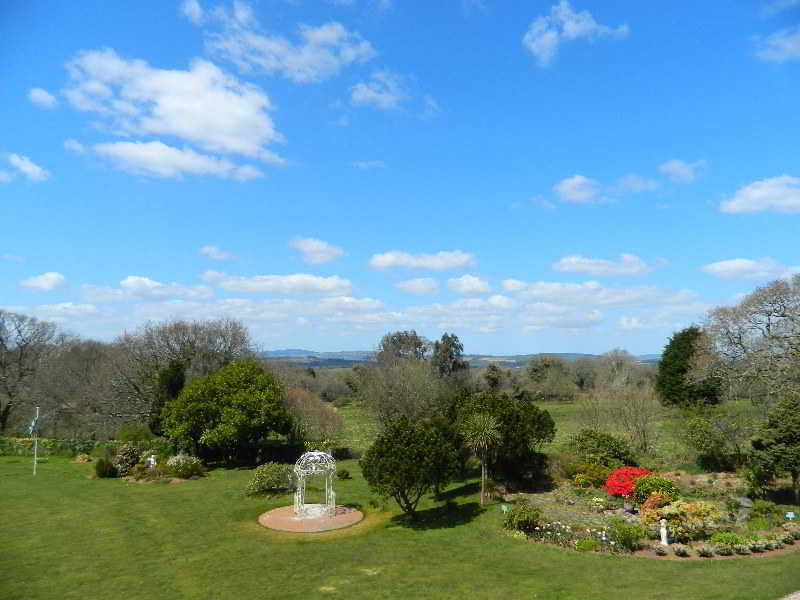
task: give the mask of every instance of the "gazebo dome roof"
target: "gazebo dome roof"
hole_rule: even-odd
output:
[[[296,474],[305,476],[310,475],[325,474],[335,472],[336,468],[336,462],[332,455],[326,452],[320,451],[311,451],[303,454],[297,461],[294,469]]]

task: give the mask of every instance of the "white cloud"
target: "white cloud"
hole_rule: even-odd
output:
[[[555,271],[583,273],[596,276],[633,276],[646,274],[652,271],[652,267],[640,258],[631,254],[621,253],[619,262],[602,259],[589,258],[579,255],[572,255],[563,257],[553,264]]]
[[[120,302],[126,302],[134,300],[159,300],[171,298],[185,298],[193,300],[203,300],[213,297],[213,291],[207,286],[202,285],[188,286],[176,283],[165,284],[146,277],[131,275],[122,280],[119,288],[86,284],[81,287],[83,295],[88,301],[97,303]]]
[[[35,163],[29,158],[25,156],[11,153],[7,158],[10,165],[29,179],[33,181],[44,181],[50,177],[50,173]]]
[[[526,305],[521,315],[521,319],[525,325],[524,329],[528,331],[538,330],[547,327],[567,329],[580,329],[597,325],[603,320],[604,316],[602,312],[596,309],[588,310],[582,310],[549,303],[535,303]]]
[[[425,120],[430,120],[436,117],[442,111],[437,101],[431,95],[425,94],[422,99],[423,103],[423,108],[420,114],[420,117]]]
[[[267,94],[255,85],[241,82],[207,60],[195,59],[188,70],[155,69],[142,60],[129,60],[119,56],[113,49],[83,51],[66,65],[71,80],[63,92],[71,105],[78,110],[98,114],[111,132],[123,136],[140,135],[144,136],[161,135],[173,136],[208,151],[243,155],[279,164],[284,162],[266,147],[283,140],[269,114],[273,107]]]
[[[372,106],[381,110],[394,110],[399,108],[406,95],[403,90],[400,77],[386,70],[372,73],[370,81],[358,83],[351,88],[351,102],[355,105],[361,105]]]
[[[619,319],[619,326],[624,330],[635,330],[642,329],[644,326],[640,318],[638,317],[630,317],[624,316]]]
[[[65,287],[67,282],[65,278],[61,273],[55,272],[47,272],[40,275],[31,277],[22,281],[21,285],[26,288],[44,291],[49,291]]]
[[[264,176],[260,170],[250,165],[237,165],[229,160],[199,153],[189,148],[178,149],[167,145],[159,141],[149,142],[118,142],[94,145],[93,149],[97,153],[112,160],[120,169],[137,174],[168,178],[179,178],[185,175],[208,175],[240,181],[247,181]]]
[[[340,248],[322,240],[314,238],[295,238],[289,241],[289,246],[301,252],[302,253],[304,262],[311,264],[318,264],[330,262],[344,255],[344,251]]]
[[[369,169],[384,168],[385,164],[384,161],[376,160],[370,161],[355,161],[351,163],[353,167],[361,169]]]
[[[657,181],[635,174],[629,174],[622,177],[617,181],[616,190],[622,193],[638,193],[656,190],[659,186]]]
[[[394,284],[394,287],[408,293],[420,295],[430,295],[436,293],[438,290],[438,282],[432,278],[418,278],[404,281]]]
[[[508,279],[502,282],[502,286],[505,291],[512,292],[517,292],[522,290],[527,287],[527,283],[518,280]]]
[[[488,281],[472,275],[467,274],[457,278],[448,279],[447,285],[450,290],[461,295],[474,295],[487,293],[491,290]]]
[[[62,303],[37,306],[38,311],[46,315],[59,316],[65,317],[66,316],[71,317],[93,315],[99,312],[97,307],[92,304],[78,304],[71,302],[66,302]]]
[[[32,88],[29,93],[29,100],[33,103],[44,108],[51,109],[56,107],[58,103],[57,98],[42,88]]]
[[[800,25],[779,30],[760,40],[758,49],[756,55],[760,60],[777,63],[781,63],[796,60],[800,60]]]
[[[553,190],[560,198],[562,202],[571,203],[593,203],[598,196],[600,189],[598,182],[582,175],[575,175],[561,181],[553,186]]]
[[[352,290],[352,285],[350,281],[337,276],[323,277],[306,274],[280,275],[235,276],[213,271],[208,271],[203,275],[203,279],[229,291],[246,292],[254,293],[258,292],[271,293],[281,295],[312,295],[349,296]]]
[[[63,143],[64,148],[67,150],[78,153],[84,153],[86,149],[84,145],[77,141],[73,139],[66,139]]]
[[[588,281],[581,283],[568,283],[539,281],[526,284],[520,288],[521,283],[514,280],[507,280],[504,284],[505,290],[510,291],[506,285],[510,281],[514,282],[513,286],[520,297],[528,299],[534,299],[555,302],[562,304],[574,304],[590,306],[614,306],[618,307],[642,305],[654,305],[686,303],[694,298],[695,294],[689,290],[672,290],[654,286],[606,287],[596,281]]]
[[[384,306],[382,301],[370,298],[355,298],[348,296],[334,296],[336,297],[323,298],[318,301],[315,310],[322,313],[357,312],[361,312],[381,310]]]
[[[200,248],[199,253],[202,255],[212,259],[221,261],[233,259],[234,255],[228,252],[224,251],[217,246],[213,245],[207,245]]]
[[[10,183],[14,178],[13,174],[9,172],[0,170],[0,184],[5,183]]]
[[[205,13],[198,0],[185,0],[181,6],[181,14],[193,23],[197,25],[201,24],[205,18]]]
[[[509,310],[513,309],[516,305],[516,303],[513,299],[503,295],[491,295],[487,300],[488,304],[493,307],[504,310]]]
[[[567,0],[562,0],[551,7],[550,16],[541,16],[534,20],[525,34],[522,41],[524,47],[533,54],[540,66],[544,67],[551,63],[560,45],[565,42],[585,38],[594,39],[602,37],[626,37],[629,33],[629,27],[625,24],[621,25],[614,28],[598,24],[588,11],[575,12]]]
[[[699,160],[692,163],[676,159],[672,159],[663,163],[659,166],[659,170],[670,177],[674,182],[683,183],[692,183],[699,175],[698,171],[706,166],[706,160]]]
[[[401,251],[391,251],[372,255],[369,263],[371,267],[378,268],[405,267],[410,268],[422,268],[436,270],[445,270],[474,265],[474,255],[457,249],[453,251],[443,251],[433,254],[412,254]]]
[[[258,25],[248,5],[236,1],[233,16],[222,10],[216,13],[223,26],[222,31],[211,35],[207,45],[212,53],[234,63],[241,70],[246,72],[257,70],[272,74],[277,73],[297,83],[317,83],[336,75],[348,65],[364,63],[377,55],[370,42],[362,38],[358,33],[350,31],[338,22],[330,22],[316,27],[300,24],[299,40],[296,44],[281,35],[263,35],[257,32]]]
[[[800,266],[790,267],[785,266],[770,258],[766,257],[758,260],[739,258],[715,262],[704,266],[702,270],[708,273],[724,279],[772,279],[790,276],[800,272]]]
[[[732,197],[722,202],[720,208],[721,212],[736,213],[752,213],[770,211],[787,214],[800,212],[800,178],[785,174],[776,177],[759,180],[739,188]]]

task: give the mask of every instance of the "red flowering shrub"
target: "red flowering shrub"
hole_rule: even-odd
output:
[[[632,496],[635,483],[638,478],[651,473],[649,470],[637,467],[622,467],[612,472],[608,478],[605,485],[607,491],[609,495],[627,498]]]

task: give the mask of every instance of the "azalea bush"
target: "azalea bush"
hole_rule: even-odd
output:
[[[722,512],[713,504],[701,501],[695,502],[688,502],[679,500],[657,509],[643,510],[641,514],[642,522],[649,527],[656,528],[661,519],[666,519],[669,530],[674,538],[680,542],[705,539],[711,536],[721,525],[723,521]]]
[[[202,476],[205,472],[202,462],[198,458],[184,454],[179,454],[168,459],[167,464],[168,469],[177,477],[187,479],[196,476]]]
[[[610,474],[606,482],[606,489],[609,495],[630,498],[632,497],[635,484],[638,478],[646,475],[650,475],[651,471],[638,467],[621,467]]]

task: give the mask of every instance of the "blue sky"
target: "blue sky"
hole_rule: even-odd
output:
[[[0,307],[50,320],[81,336],[109,339],[150,319],[236,317],[249,324],[255,340],[265,349],[301,347],[319,350],[370,349],[386,331],[412,328],[431,338],[455,331],[470,353],[602,352],[618,346],[635,353],[659,352],[672,332],[701,319],[711,306],[733,303],[760,284],[800,272],[800,167],[798,163],[800,68],[800,0],[737,1],[728,3],[456,0],[431,3],[394,0],[296,0],[120,2],[32,2],[8,0],[0,8],[0,53],[4,70],[0,98]]]

